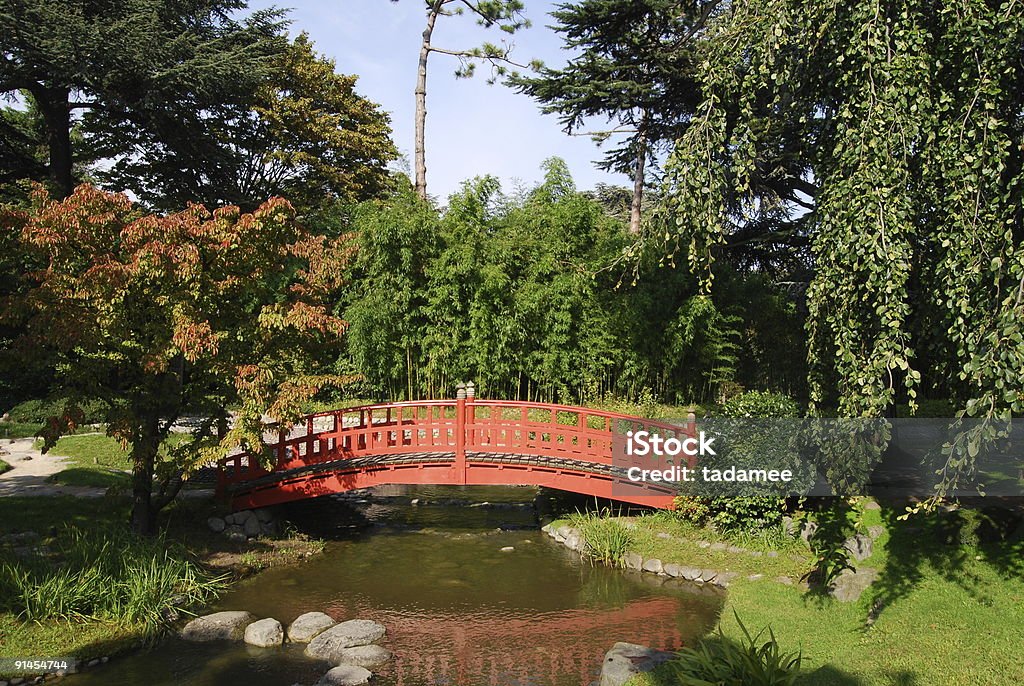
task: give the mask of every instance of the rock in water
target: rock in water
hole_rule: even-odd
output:
[[[369,645],[338,649],[334,654],[336,660],[343,664],[369,668],[380,666],[391,660],[394,656],[391,651],[381,646],[373,644]]]
[[[663,565],[660,559],[654,558],[644,561],[642,567],[643,571],[645,571],[658,574],[663,572]]]
[[[606,654],[602,668],[599,686],[621,686],[638,674],[650,671],[673,657],[672,653],[657,650],[641,645],[622,642],[618,642]]]
[[[245,628],[244,635],[244,640],[247,644],[260,647],[274,647],[282,645],[284,638],[284,631],[282,625],[278,620],[271,618],[266,618],[252,623]]]
[[[372,675],[370,671],[362,667],[351,665],[340,665],[331,669],[321,677],[316,686],[357,686],[368,683]]]
[[[196,618],[191,621],[181,630],[180,635],[183,639],[193,641],[236,640],[241,639],[247,626],[257,620],[250,612],[238,611],[224,611]]]
[[[313,638],[307,647],[306,654],[312,657],[323,659],[336,664],[340,662],[335,656],[341,649],[367,645],[382,638],[386,632],[385,627],[374,621],[357,619],[340,623]]]
[[[331,617],[324,613],[320,612],[308,612],[295,619],[288,628],[287,633],[289,640],[294,643],[307,643],[321,633],[335,625],[336,623]]]

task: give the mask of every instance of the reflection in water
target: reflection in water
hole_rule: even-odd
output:
[[[389,630],[383,644],[396,653],[396,660],[379,671],[377,683],[410,686],[535,684],[539,686],[577,686],[591,682],[598,672],[604,652],[616,641],[630,641],[668,649],[690,643],[713,625],[721,600],[682,582],[590,566],[539,531],[519,529],[532,521],[533,508],[408,505],[408,497],[357,505],[372,524],[352,535],[344,504],[319,502],[306,512],[313,522],[347,531],[346,539],[329,543],[325,554],[300,566],[270,570],[230,590],[215,609],[243,609],[287,623],[306,611],[322,610],[340,620],[359,617],[378,620]],[[244,684],[252,686],[314,682],[325,668],[303,658],[301,645],[278,650],[258,650],[236,645],[196,646],[173,641],[147,654],[118,659],[102,670],[69,678],[72,686],[132,684]],[[454,492],[460,497],[495,503],[531,499],[535,492],[524,489],[470,489]],[[418,490],[422,500],[451,500],[453,491]]]

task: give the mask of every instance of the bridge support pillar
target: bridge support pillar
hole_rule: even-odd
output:
[[[466,386],[460,381],[457,386],[456,404],[455,455],[454,467],[455,473],[455,482],[462,485],[466,484],[466,411],[467,395]]]

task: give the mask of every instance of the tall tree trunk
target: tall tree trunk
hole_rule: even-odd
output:
[[[441,0],[437,0],[428,12],[427,23],[422,35],[422,40],[418,66],[415,94],[415,140],[414,155],[415,177],[415,190],[418,196],[423,199],[427,199],[426,184],[425,138],[427,63],[430,51],[430,42],[435,23],[441,7]]]
[[[56,192],[62,200],[72,194],[74,186],[71,141],[71,121],[69,101],[70,93],[65,89],[54,89],[47,88],[32,90],[45,124],[49,154],[49,173]]]
[[[159,420],[156,416],[144,418],[140,432],[132,446],[133,471],[132,480],[133,495],[132,499],[131,528],[133,532],[142,535],[150,535],[155,532],[156,518],[156,509],[152,500],[153,480],[156,456],[159,448]]]
[[[641,216],[644,187],[646,159],[647,153],[646,114],[644,114],[638,128],[637,143],[638,149],[634,175],[634,185],[630,216],[629,230],[631,234],[636,235],[640,233],[641,223]]]

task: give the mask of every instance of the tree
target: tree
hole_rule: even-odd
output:
[[[3,315],[23,327],[15,346],[21,361],[44,359],[55,371],[55,390],[71,399],[61,417],[53,417],[44,434],[47,448],[82,419],[77,402],[98,399],[105,404],[109,433],[131,446],[133,504],[131,526],[138,533],[152,533],[157,513],[175,496],[185,475],[232,449],[248,449],[257,454],[263,442],[263,412],[286,423],[301,415],[301,403],[324,385],[344,383],[345,379],[319,373],[318,362],[336,351],[345,323],[331,314],[324,303],[338,288],[351,247],[346,239],[330,240],[309,234],[295,222],[288,202],[273,198],[249,215],[229,206],[212,212],[199,205],[169,216],[145,215],[125,197],[82,186],[64,201],[51,200],[43,190],[36,190],[30,211],[6,211],[3,228],[18,231],[22,248],[44,267],[26,274],[24,291],[3,300]],[[160,447],[176,420],[187,414],[203,419],[190,440],[166,453]],[[241,407],[233,428],[225,434],[228,406]]]
[[[425,142],[427,65],[429,56],[433,52],[455,56],[460,60],[460,67],[456,72],[456,77],[468,77],[473,75],[477,62],[486,61],[493,69],[492,79],[506,75],[508,65],[520,66],[510,60],[511,46],[504,42],[500,45],[485,43],[479,47],[461,50],[441,48],[431,43],[437,17],[459,15],[467,11],[476,17],[477,23],[486,28],[496,26],[508,35],[531,25],[523,15],[524,4],[519,0],[424,0],[426,12],[426,25],[423,32],[418,64],[415,92],[415,136],[414,159],[416,193],[423,199],[427,198],[426,183]]]
[[[562,4],[551,14],[558,22],[554,29],[564,36],[565,48],[576,52],[563,69],[539,68],[535,76],[520,76],[511,80],[518,90],[539,101],[544,113],[557,113],[566,133],[578,134],[591,117],[600,116],[615,124],[611,130],[591,133],[600,142],[612,135],[625,134],[627,142],[607,152],[598,167],[633,176],[633,192],[630,210],[630,232],[639,233],[645,180],[653,152],[662,151],[678,136],[699,102],[699,90],[695,82],[694,51],[692,45],[722,0],[682,3],[677,0],[584,0],[570,4]]]
[[[260,10],[239,23],[231,15],[246,8],[245,0],[123,0],[100,2],[81,0],[5,0],[0,9],[0,35],[4,36],[0,58],[0,95],[29,92],[43,120],[47,153],[47,173],[55,192],[62,198],[70,194],[75,184],[72,138],[76,111],[92,111],[122,126],[145,126],[161,142],[180,130],[180,124],[244,101],[266,80],[269,58],[284,50],[280,10]],[[202,152],[203,138],[193,142],[195,152]]]
[[[198,112],[176,122],[173,130],[165,123],[142,121],[126,123],[97,112],[84,122],[95,143],[115,163],[96,177],[113,188],[130,190],[150,207],[171,211],[195,201],[210,205],[235,204],[249,211],[273,195],[287,197],[301,216],[331,201],[351,203],[379,196],[392,184],[387,164],[398,156],[390,137],[389,115],[354,90],[358,77],[336,74],[334,62],[317,54],[307,34],[302,34],[268,62],[268,75],[248,97],[206,112]]]
[[[920,393],[952,398],[962,409],[959,416],[978,420],[949,445],[937,496],[950,491],[971,468],[982,444],[1005,433],[1007,421],[1024,411],[1024,244],[1024,155],[1018,143],[1024,136],[1024,76],[1019,63],[1024,46],[1024,15],[1009,3],[989,1],[966,4],[951,1],[806,3],[789,0],[743,0],[716,19],[702,45],[701,86],[705,100],[669,160],[669,200],[677,228],[676,245],[685,247],[694,267],[707,277],[720,249],[739,229],[737,217],[771,214],[779,225],[800,223],[811,242],[814,272],[807,298],[811,397],[816,408],[838,407],[841,416],[882,417],[897,401],[915,402]],[[759,188],[801,189],[799,197],[756,192]]]

